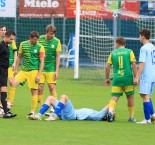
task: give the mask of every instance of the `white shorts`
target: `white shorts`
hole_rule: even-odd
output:
[[[146,94],[150,96],[152,95],[154,89],[155,83],[155,82],[149,82],[141,80],[140,81],[140,94]]]

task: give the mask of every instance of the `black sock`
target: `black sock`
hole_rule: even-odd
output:
[[[7,107],[7,93],[5,92],[1,92],[1,101],[3,108],[5,114],[6,114],[8,110]]]

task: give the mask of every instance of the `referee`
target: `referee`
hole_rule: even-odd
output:
[[[5,34],[5,36],[3,40],[3,41],[0,42],[0,88],[1,102],[3,107],[4,113],[3,118],[11,118],[16,116],[16,114],[10,113],[7,108],[7,83],[8,75],[9,59],[9,51],[8,44],[11,44],[14,39],[15,39],[15,35],[16,35],[14,31],[10,30],[8,30]]]

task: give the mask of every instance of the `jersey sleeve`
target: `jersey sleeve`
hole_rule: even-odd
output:
[[[112,65],[112,58],[111,53],[108,58],[108,59],[107,63],[111,65]]]
[[[134,54],[132,50],[130,53],[130,62],[136,62],[136,59]]]
[[[18,54],[22,54],[22,43],[20,43],[19,50],[18,49]]]
[[[145,62],[146,58],[146,54],[147,54],[145,49],[144,48],[143,46],[140,50],[139,61],[140,62]]]
[[[11,46],[12,44],[12,49],[13,51],[17,51],[17,47],[15,41],[13,39]]]
[[[39,57],[41,58],[45,57],[45,50],[43,45],[42,44],[39,52]]]
[[[56,52],[61,52],[61,44],[59,40],[56,50]]]

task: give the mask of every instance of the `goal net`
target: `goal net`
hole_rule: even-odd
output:
[[[138,61],[140,48],[142,45],[139,40],[139,31],[144,28],[150,29],[151,33],[151,40],[154,41],[155,35],[155,16],[140,15],[140,7],[141,1],[135,1],[137,2],[129,1],[123,1],[119,3],[118,1],[90,1],[83,0],[81,3],[80,25],[79,44],[79,78],[94,79],[104,79],[104,72],[107,60],[108,57],[111,51],[115,49],[115,40],[117,36],[123,36],[126,40],[126,47],[132,49],[134,52],[138,63]],[[96,10],[89,10],[95,6]]]

